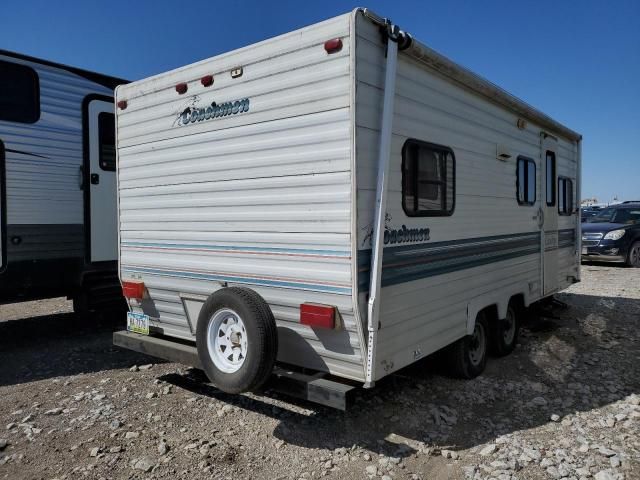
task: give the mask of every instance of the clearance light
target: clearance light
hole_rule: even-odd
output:
[[[125,100],[121,100],[117,102],[117,106],[122,110],[126,109],[127,107],[127,101]]]
[[[175,90],[180,94],[182,94],[186,93],[188,88],[186,83],[182,82],[184,83],[180,83],[175,86]]]
[[[326,41],[324,44],[324,48],[326,52],[330,54],[332,53],[339,52],[342,48],[343,44],[341,39],[340,38],[336,38]]]
[[[334,306],[330,306],[311,303],[305,303],[300,305],[300,323],[307,326],[331,329],[335,328],[335,324],[336,310]]]
[[[207,76],[203,76],[200,81],[203,86],[207,87],[211,86],[214,82],[214,78],[213,75],[205,75]]]
[[[135,299],[142,300],[144,296],[145,286],[143,281],[129,280],[131,281],[122,281],[122,288],[124,297],[128,299]]]

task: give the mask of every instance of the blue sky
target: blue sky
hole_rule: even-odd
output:
[[[0,22],[0,47],[133,80],[171,69],[298,28],[348,11],[357,6],[366,6],[389,18],[426,44],[482,75],[583,135],[583,198],[594,196],[606,203],[615,195],[620,199],[640,199],[640,55],[640,2],[634,0],[569,2],[540,0],[535,2],[494,1],[387,2],[372,0],[365,5],[346,1],[312,2],[242,0],[238,1],[160,0],[59,1],[3,0]]]

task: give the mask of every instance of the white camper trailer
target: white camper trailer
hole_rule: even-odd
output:
[[[132,332],[115,335],[117,344],[176,360],[167,349],[197,349],[197,360],[217,387],[232,393],[260,387],[277,361],[372,386],[380,378],[447,346],[454,373],[469,378],[483,371],[488,349],[506,355],[516,343],[520,310],[579,281],[580,236],[576,205],[580,186],[580,135],[432,50],[368,10],[356,9],[352,13],[116,89],[120,276],[130,305],[129,328]],[[160,346],[153,338],[183,339]]]
[[[123,80],[11,52],[0,50],[0,302],[59,296],[73,297],[76,307],[89,308],[101,306],[122,298],[117,273],[116,187],[113,89]]]

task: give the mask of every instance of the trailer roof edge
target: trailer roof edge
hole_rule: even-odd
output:
[[[528,120],[537,124],[553,133],[563,136],[573,141],[578,141],[582,140],[582,135],[563,125],[537,109],[481,76],[462,66],[412,37],[411,45],[401,52],[408,55],[428,67],[494,103],[503,106]],[[356,8],[353,13],[360,12],[375,23],[380,23],[376,20],[383,18],[368,9]]]

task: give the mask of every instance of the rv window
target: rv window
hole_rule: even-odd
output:
[[[536,200],[536,166],[533,160],[519,155],[517,163],[517,200],[520,205],[534,205]]]
[[[573,210],[573,187],[572,180],[568,178],[564,177],[558,177],[558,210],[559,214],[564,215],[571,215]]]
[[[403,209],[408,216],[447,216],[453,214],[455,195],[455,158],[453,152],[450,148],[416,140],[410,138],[405,144],[402,151],[403,197]]]
[[[115,142],[115,115],[111,113],[101,112],[98,117],[99,143],[99,164],[101,169],[107,171],[115,171],[116,168]]]
[[[0,120],[13,122],[28,123],[33,123],[37,122],[40,116],[39,83],[38,76],[34,69],[23,65],[4,61],[0,61]]]
[[[555,153],[551,151],[546,151],[546,202],[547,206],[554,206],[556,202],[555,197],[556,194],[555,190],[556,164],[556,160]]]

